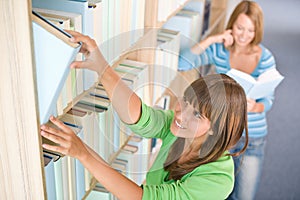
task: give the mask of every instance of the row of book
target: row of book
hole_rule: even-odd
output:
[[[166,23],[170,23],[169,21],[170,13],[174,13],[180,9],[178,13],[176,15],[184,17],[195,15],[200,15],[198,16],[193,16],[197,18],[198,18],[196,24],[195,29],[201,33],[195,37],[199,37],[205,33],[208,29],[209,25],[211,4],[211,0],[158,0],[158,12],[157,21],[159,22]],[[196,13],[190,13],[185,11],[191,11]],[[170,17],[173,18],[175,17]],[[173,20],[172,18],[171,21]]]
[[[166,91],[170,88],[171,83],[176,76],[178,72],[177,73],[178,65],[178,58],[180,46],[180,32],[162,28],[162,29],[158,30],[157,35],[157,47],[155,53],[155,64],[153,72],[154,74],[153,95],[153,99],[154,105],[159,107],[163,109],[169,109],[168,95],[166,95]]]
[[[208,20],[206,18],[204,21],[205,11],[206,9],[210,9],[209,7],[205,8],[205,2],[207,1],[197,0],[192,0],[187,3],[177,14],[169,19],[163,26],[163,28],[179,31],[181,36],[180,43],[180,49],[183,49],[188,48],[194,45],[200,41],[202,33],[204,32],[204,22]]]

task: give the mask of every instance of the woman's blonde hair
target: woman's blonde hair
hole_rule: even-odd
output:
[[[244,147],[241,151],[234,154],[233,156],[238,155],[246,150],[248,142],[247,115],[247,102],[245,93],[243,89],[235,80],[224,74],[212,74],[200,78],[195,81],[185,90],[184,97],[189,102],[200,112],[200,115],[205,117],[210,120],[212,134],[206,134],[206,138],[204,142],[197,147],[198,155],[184,163],[178,163],[181,153],[182,153],[185,139],[183,138],[178,138],[174,143],[170,151],[164,167],[170,173],[168,178],[177,180],[197,167],[201,165],[215,161],[223,155],[237,143],[245,130],[246,143]]]
[[[234,10],[229,19],[226,29],[232,29],[234,24],[236,21],[239,15],[243,13],[244,14],[250,18],[254,24],[255,28],[255,36],[253,40],[250,44],[251,45],[257,45],[262,41],[263,37],[264,24],[263,19],[263,13],[261,8],[256,2],[252,1],[243,1],[239,3]]]

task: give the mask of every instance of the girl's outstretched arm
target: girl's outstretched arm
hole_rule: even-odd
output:
[[[85,68],[97,72],[100,81],[104,87],[108,95],[112,102],[113,107],[117,112],[119,116],[122,121],[128,124],[132,124],[137,122],[140,117],[141,113],[141,101],[139,97],[125,84],[119,76],[109,65],[102,54],[95,41],[88,36],[72,31],[67,31],[73,36],[71,40],[73,42],[82,42],[82,47],[80,52],[84,54],[86,60],[80,61],[76,61],[71,64],[70,68]]]

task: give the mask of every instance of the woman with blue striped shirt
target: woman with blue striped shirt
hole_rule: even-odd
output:
[[[276,68],[274,57],[270,51],[261,44],[263,36],[263,15],[262,10],[256,2],[250,1],[243,1],[237,5],[230,18],[226,29],[223,33],[211,36],[201,41],[190,49],[186,49],[181,52],[179,60],[179,70],[184,71],[201,66],[210,64],[214,65],[217,73],[225,73],[233,68],[247,73],[256,78],[265,71]],[[270,110],[274,99],[274,94],[271,90],[269,95],[259,99],[247,99],[248,115],[249,145],[244,155],[234,158],[235,164],[235,173],[236,173],[234,189],[229,199],[254,199],[259,183],[263,161],[265,144],[265,140],[267,133],[267,129],[266,112]],[[238,151],[243,146],[244,140],[242,138],[232,151]]]

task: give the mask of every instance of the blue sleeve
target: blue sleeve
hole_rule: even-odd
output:
[[[192,53],[190,48],[182,50],[179,55],[178,68],[179,71],[185,71],[202,66],[209,64],[212,64],[213,60],[213,54],[212,49],[214,48],[208,47],[204,52],[199,55]]]
[[[266,112],[270,110],[273,104],[274,99],[274,95],[273,93],[268,96],[264,98],[256,100],[256,102],[261,103],[264,105],[264,112]]]

